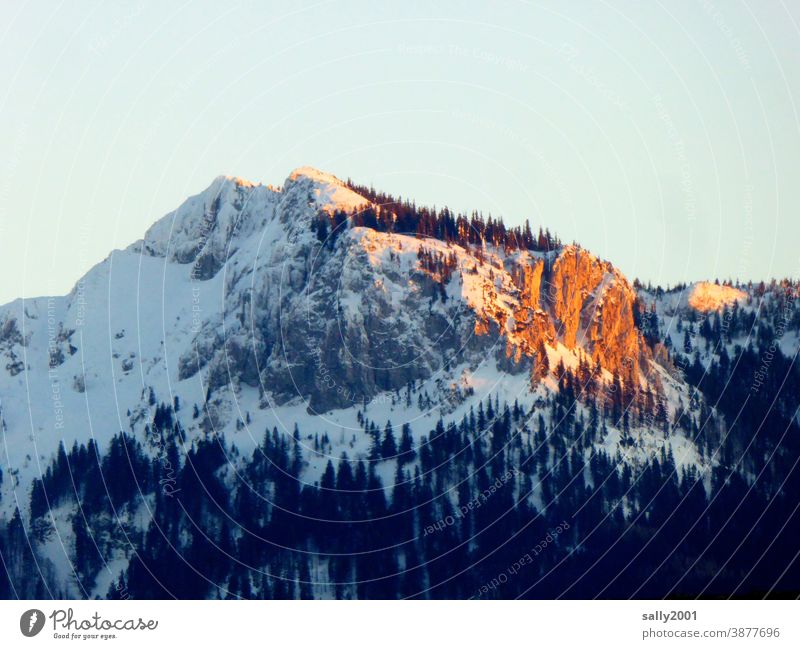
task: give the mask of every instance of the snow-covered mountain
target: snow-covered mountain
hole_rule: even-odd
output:
[[[505,399],[530,404],[557,385],[556,377],[541,368],[576,367],[583,357],[599,362],[606,382],[615,371],[660,391],[685,392],[687,388],[655,365],[634,323],[635,291],[617,269],[574,245],[547,252],[507,251],[489,244],[474,248],[434,239],[345,225],[321,242],[313,229],[320,213],[357,213],[370,203],[333,176],[308,168],[296,169],[278,189],[231,177],[217,177],[210,186],[155,223],[140,241],[112,254],[83,277],[68,296],[18,300],[0,308],[0,349],[5,363],[0,382],[8,473],[3,489],[21,498],[59,445],[95,438],[101,444],[119,431],[140,432],[151,417],[152,397],[182,404],[189,436],[224,431],[241,448],[257,443],[264,426],[291,431],[295,423],[310,422],[334,437],[344,430],[348,439],[358,430],[356,411],[372,401],[388,417],[417,422],[423,431],[441,414],[457,418],[471,401],[499,393]],[[410,384],[420,383],[435,408],[407,408],[396,395]],[[443,270],[423,267],[424,254],[441,260]],[[3,498],[7,511],[16,505],[16,498]],[[258,422],[253,437],[243,421]],[[409,415],[392,414],[392,403]],[[194,405],[202,414],[191,418]]]
[[[318,486],[330,459],[369,460],[373,441],[364,422],[407,424],[417,448],[440,421],[457,424],[488,401],[512,404],[524,414],[523,435],[529,435],[537,416],[559,436],[551,398],[569,389],[572,416],[592,422],[600,408],[620,408],[620,418],[605,422],[581,452],[588,459],[597,450],[634,469],[667,454],[681,472],[690,468],[700,475],[721,462],[707,436],[697,439],[697,422],[708,405],[702,393],[688,384],[672,353],[685,345],[679,323],[738,305],[754,310],[752,291],[706,283],[667,293],[636,288],[612,265],[576,245],[519,245],[513,236],[468,234],[469,221],[458,219],[455,234],[405,232],[392,207],[372,201],[369,194],[313,168],[294,170],[279,189],[223,175],[154,224],[139,242],[112,253],[83,277],[68,296],[17,300],[0,308],[0,419],[4,436],[0,517],[8,522],[17,510],[28,517],[32,481],[41,478],[60,450],[94,441],[103,454],[120,431],[138,439],[152,458],[164,450],[148,440],[162,403],[181,428],[185,449],[208,437],[224,438],[233,450],[231,466],[259,449],[265,430],[299,438],[301,483]],[[55,536],[44,534],[43,549],[68,593],[103,596],[133,551],[117,548],[114,569],[81,594],[71,586],[70,532],[57,519],[73,513],[52,508]],[[152,502],[145,497],[129,519],[142,533],[152,516]],[[381,461],[375,468],[387,490],[396,482],[397,462]],[[541,508],[542,489],[534,486],[530,498]],[[322,435],[328,442],[320,448],[310,440]]]

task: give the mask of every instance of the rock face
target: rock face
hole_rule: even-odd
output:
[[[553,266],[551,283],[553,312],[565,346],[573,350],[577,344],[586,347],[594,360],[610,371],[628,375],[630,368],[637,369],[643,345],[640,334],[635,325],[634,314],[636,299],[634,291],[625,279],[610,263],[601,261],[589,253],[571,245],[562,252]]]
[[[542,304],[546,302],[547,294],[541,290],[545,265],[545,259],[534,259],[528,264],[524,264],[518,272],[519,300],[519,307],[514,310],[514,326],[510,333],[513,338],[522,341],[517,345],[510,344],[507,356],[513,355],[516,364],[526,357],[530,358],[533,365],[532,370],[534,376],[544,369],[542,360],[546,354],[545,345],[553,345],[558,338],[552,320],[542,308]]]
[[[477,363],[494,356],[502,370],[537,372],[549,348],[553,354],[559,344],[571,351],[584,353],[611,372],[619,372],[626,380],[637,376],[643,346],[634,322],[635,294],[623,277],[611,266],[578,247],[570,247],[551,255],[552,259],[517,253],[511,259],[498,250],[482,266],[471,251],[459,246],[355,227],[340,236],[332,248],[311,243],[285,248],[279,260],[283,271],[293,277],[294,295],[278,295],[272,288],[283,286],[277,267],[265,275],[255,296],[251,348],[262,352],[262,358],[233,355],[239,377],[252,376],[249,367],[260,366],[259,384],[280,403],[299,397],[307,399],[313,412],[344,407],[387,390],[397,390],[418,379],[427,379],[445,367]],[[456,255],[457,268],[447,277],[434,276],[419,267],[420,250]]]
[[[603,264],[595,258],[574,247],[569,247],[560,254],[553,265],[549,279],[548,296],[561,338],[567,348],[575,348],[578,332],[589,324],[586,320],[593,314],[585,309],[590,299],[603,281],[607,271]]]
[[[598,313],[592,319],[588,334],[594,358],[611,371],[620,373],[625,379],[636,379],[641,357],[647,353],[641,335],[634,323],[635,298],[629,285],[616,283],[608,287],[604,295],[602,304],[598,306]]]
[[[568,246],[557,253],[545,272],[545,263],[540,260],[524,271],[521,289],[521,301],[534,310],[535,317],[526,328],[525,335],[536,349],[542,343],[553,344],[556,339],[570,350],[582,349],[609,371],[635,377],[643,350],[643,343],[635,322],[636,295],[628,282],[611,264],[600,260],[590,253],[576,246]],[[544,312],[538,308],[540,304],[544,305]]]

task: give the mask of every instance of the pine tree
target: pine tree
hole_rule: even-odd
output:
[[[408,463],[414,460],[416,454],[413,447],[414,447],[410,425],[407,422],[403,424],[401,431],[401,439],[399,449],[399,454],[398,461],[402,464]]]
[[[384,430],[384,435],[381,447],[381,454],[384,459],[393,459],[397,454],[397,446],[390,420],[389,422],[388,420]]]

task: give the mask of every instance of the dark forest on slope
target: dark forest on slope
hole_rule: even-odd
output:
[[[470,215],[455,213],[446,207],[439,210],[430,207],[418,206],[413,202],[348,181],[346,186],[380,209],[370,206],[349,217],[341,213],[333,217],[334,228],[347,217],[353,226],[367,227],[383,232],[394,232],[432,238],[461,245],[475,245],[488,244],[508,250],[520,249],[545,252],[559,248],[562,242],[547,229],[538,228],[538,233],[534,233],[528,220],[521,226],[507,227],[501,218],[484,217],[475,211]]]

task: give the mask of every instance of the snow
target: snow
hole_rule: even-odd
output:
[[[305,166],[294,170],[287,179],[286,185],[299,180],[306,180],[312,183],[316,202],[324,209],[328,211],[342,210],[352,212],[364,208],[369,202],[364,197],[349,189],[341,180],[330,174],[311,167]]]
[[[730,286],[716,284],[708,282],[697,282],[692,288],[688,296],[688,305],[700,312],[719,311],[725,306],[730,306],[735,302],[744,300],[748,297],[744,291]]]

